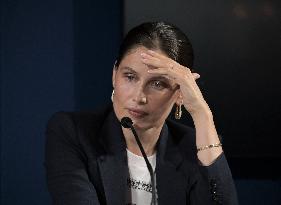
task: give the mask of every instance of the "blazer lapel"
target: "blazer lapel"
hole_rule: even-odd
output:
[[[169,134],[168,130],[167,125],[164,125],[160,138],[158,145],[157,152],[156,174],[157,186],[158,204],[165,205],[175,204],[179,205],[181,204],[185,204],[186,200],[186,195],[185,191],[186,187],[182,172],[181,174],[177,169],[180,165],[183,159],[179,151],[175,141],[173,137]]]
[[[124,205],[126,198],[127,178],[129,175],[126,152],[126,145],[120,123],[113,112],[107,117],[100,133],[100,143],[103,148],[98,158],[98,164],[105,195],[107,205]],[[177,147],[177,140],[169,134],[168,128],[166,124],[164,124],[157,146],[156,179],[157,192],[158,200],[158,204],[163,205],[177,204],[178,205],[185,204],[186,198],[185,200],[186,195],[185,191],[186,187],[183,174],[178,171],[178,169],[183,159]]]
[[[129,175],[128,170],[126,152],[126,146],[124,138],[120,124],[118,120],[115,115],[111,113],[106,120],[100,134],[100,141],[103,147],[105,152],[100,155],[98,161],[101,177],[106,199],[106,205],[123,205],[125,204],[127,176]]]
[[[126,183],[127,179],[126,174],[128,171],[124,158],[121,154],[116,156],[112,155],[104,158],[99,159],[99,166],[102,180],[104,188],[107,205],[124,205],[126,194]]]

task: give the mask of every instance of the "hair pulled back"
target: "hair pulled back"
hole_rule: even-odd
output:
[[[156,50],[158,49],[165,53],[169,57],[185,67],[192,68],[194,59],[193,50],[192,46],[188,38],[180,29],[173,25],[163,22],[147,22],[139,25],[130,30],[124,39],[120,47],[117,59],[115,65],[118,67],[121,61],[128,52],[137,47],[142,46],[152,50]]]

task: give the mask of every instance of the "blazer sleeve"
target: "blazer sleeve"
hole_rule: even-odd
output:
[[[236,190],[230,169],[229,168],[227,161],[224,154],[222,153],[216,160],[216,161],[209,166],[200,166],[200,171],[203,176],[204,179],[208,182],[209,186],[209,192],[211,196],[211,198],[212,204],[217,205],[221,205],[219,204],[226,205],[239,205]]]
[[[86,158],[80,146],[77,138],[75,126],[70,114],[61,112],[55,114],[49,121],[47,126],[46,133],[45,158],[45,164],[47,183],[48,189],[51,196],[53,205],[100,205],[94,185],[90,181],[86,169]]]

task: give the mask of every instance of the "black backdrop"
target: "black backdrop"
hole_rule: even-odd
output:
[[[176,25],[186,32],[191,40],[195,51],[195,62],[194,69],[202,75],[198,83],[214,114],[216,124],[218,131],[223,137],[224,149],[232,163],[237,163],[257,169],[260,164],[277,168],[275,164],[281,162],[281,153],[279,148],[281,145],[279,125],[281,121],[281,83],[280,79],[281,75],[280,63],[281,51],[281,32],[280,15],[281,4],[279,0],[269,1],[265,0],[257,1],[252,0],[240,1],[177,0],[171,1],[146,1],[126,0],[125,5],[125,28],[125,32],[134,25],[144,21],[159,20],[167,21]],[[260,172],[259,175],[266,175],[268,168]],[[234,173],[240,175],[239,168]],[[190,123],[190,119],[184,119]],[[276,170],[275,175],[279,175]]]

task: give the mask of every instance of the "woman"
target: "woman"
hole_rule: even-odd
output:
[[[191,44],[183,32],[174,26],[161,22],[154,22],[141,24],[130,31],[125,38],[120,48],[118,57],[114,66],[112,78],[113,87],[112,104],[105,109],[87,113],[69,113],[61,112],[54,115],[48,123],[47,131],[46,158],[47,182],[54,204],[86,205],[106,204],[110,205],[125,204],[159,204],[238,204],[235,189],[232,178],[213,120],[212,113],[195,81],[201,75],[190,72],[193,64],[193,52]],[[134,127],[153,170],[150,175],[137,142],[131,130],[120,126],[120,122],[123,117],[128,117],[132,119]],[[182,106],[190,113],[195,126],[195,130],[189,127],[167,119],[174,105],[176,108],[175,118],[180,119]]]

